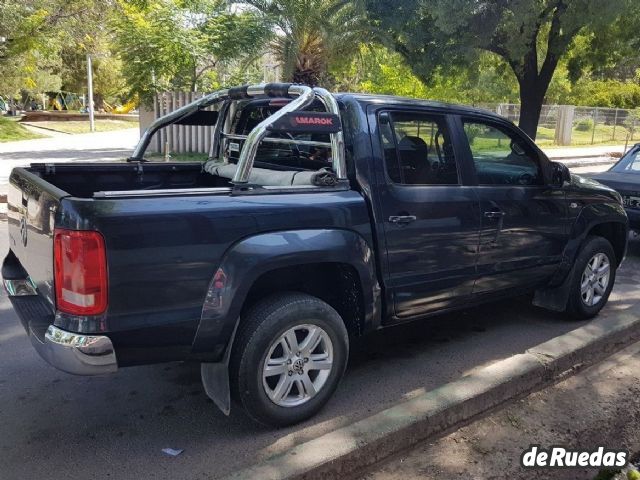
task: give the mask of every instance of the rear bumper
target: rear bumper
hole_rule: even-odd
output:
[[[54,316],[49,306],[40,296],[29,291],[28,284],[23,279],[19,285],[16,281],[4,279],[4,284],[12,304],[30,338],[32,344],[41,357],[53,366],[68,373],[79,375],[97,375],[115,372],[118,367],[115,351],[111,340],[106,336],[99,336],[79,334],[63,330],[53,325]]]
[[[68,332],[51,325],[47,329],[42,340],[33,332],[29,332],[31,342],[42,358],[57,368],[68,373],[79,375],[96,375],[116,372],[118,367],[114,348],[109,338],[105,336],[89,336]]]

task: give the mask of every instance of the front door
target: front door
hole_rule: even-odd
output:
[[[383,217],[388,266],[387,287],[392,291],[395,317],[410,317],[451,306],[472,293],[476,270],[476,255],[479,238],[480,212],[477,194],[472,186],[463,186],[458,154],[451,140],[450,120],[444,115],[404,110],[378,113],[377,120],[380,132],[378,139],[383,159],[378,186]]]
[[[478,261],[478,277],[474,289],[475,295],[517,287],[530,287],[549,278],[561,260],[568,233],[568,227],[565,195],[561,187],[551,186],[545,177],[543,162],[547,162],[520,132],[508,125],[486,119],[462,118],[463,126],[469,146],[467,154],[471,156],[476,174],[477,185],[476,190],[480,201],[481,219],[481,231]]]

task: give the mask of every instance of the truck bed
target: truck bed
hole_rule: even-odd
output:
[[[131,163],[91,163],[33,164],[26,170],[37,176],[71,196],[82,198],[90,198],[99,192],[118,192],[142,190],[154,190],[229,187],[229,180],[209,174],[204,171],[200,162],[144,163]]]

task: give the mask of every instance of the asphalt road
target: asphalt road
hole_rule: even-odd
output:
[[[73,135],[57,135],[47,138],[0,143],[0,193],[6,190],[8,179],[12,169],[19,166],[26,166],[33,162],[65,162],[80,161],[121,160],[131,154],[139,138],[139,128]]]
[[[432,389],[479,367],[520,352],[585,323],[565,320],[559,315],[533,308],[522,298],[444,316],[427,321],[393,328],[354,344],[347,374],[335,397],[317,417],[299,426],[280,430],[271,430],[254,425],[237,407],[228,418],[218,411],[206,396],[200,384],[198,365],[177,363],[129,368],[105,377],[78,377],[59,372],[36,356],[3,291],[0,300],[0,479],[47,479],[54,478],[183,479],[215,478],[283,450],[290,446],[388,407],[425,389]],[[617,285],[605,315],[640,301],[639,281],[640,241],[634,240],[631,245],[632,253],[619,273]],[[0,221],[0,251],[7,251],[6,223]],[[160,451],[166,447],[185,450],[178,457],[171,457]]]

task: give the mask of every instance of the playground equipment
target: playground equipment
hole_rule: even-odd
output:
[[[138,106],[139,101],[137,96],[135,96],[123,105],[115,108],[113,113],[122,114],[128,114]]]
[[[72,92],[67,92],[61,91],[56,93],[53,97],[49,94],[49,99],[47,107],[48,109],[60,111],[65,110],[81,110],[83,107],[83,101],[82,96]]]
[[[105,111],[109,113],[122,114],[129,114],[132,110],[136,108],[139,102],[137,95],[136,95],[123,105],[117,106],[113,106],[104,101],[103,102],[103,106]]]

